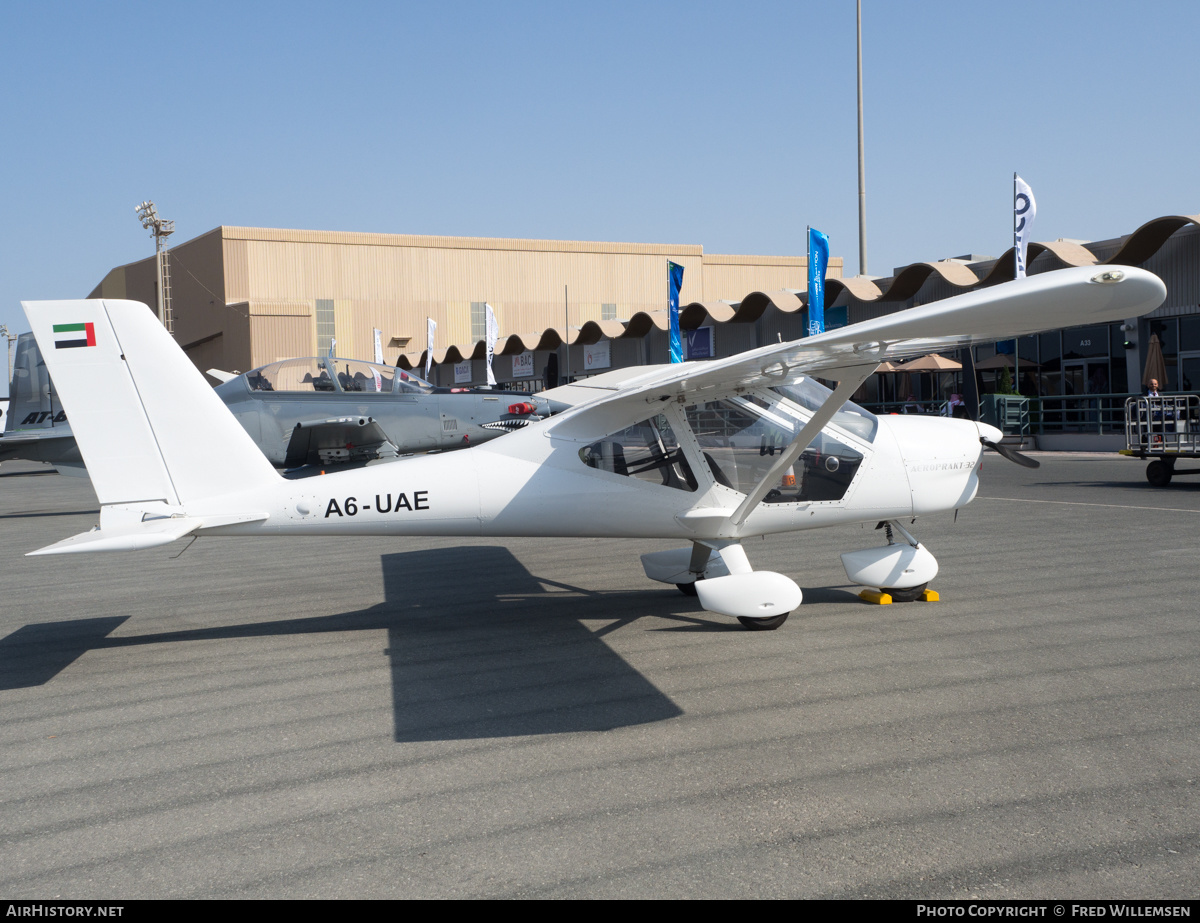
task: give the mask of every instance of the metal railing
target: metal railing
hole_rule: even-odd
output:
[[[860,405],[878,415],[897,414],[932,414],[950,416],[949,401],[941,400],[911,400],[907,401],[878,402],[866,403]]]
[[[1078,395],[1059,395],[1028,398],[1002,395],[983,395],[984,401],[991,401],[991,410],[986,409],[981,401],[981,419],[996,425],[1009,435],[1035,435],[1069,433],[1085,433],[1118,435],[1126,433],[1126,405],[1129,400],[1137,400],[1140,396],[1125,392]],[[940,400],[863,403],[865,408],[877,414],[912,413],[950,415],[949,402]],[[1190,401],[1200,401],[1196,394],[1180,394],[1160,398],[1167,401],[1178,400],[1192,408]],[[1189,419],[1200,419],[1200,411],[1189,411]]]

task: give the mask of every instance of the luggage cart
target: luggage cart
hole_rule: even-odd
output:
[[[1176,461],[1181,458],[1200,458],[1200,396],[1192,394],[1155,397],[1129,397],[1125,405],[1125,422],[1126,446],[1119,454],[1151,460],[1146,470],[1147,481],[1154,487],[1166,487],[1174,476],[1200,474],[1200,468],[1183,470],[1176,469]]]

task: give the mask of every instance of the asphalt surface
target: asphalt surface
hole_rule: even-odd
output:
[[[0,890],[4,898],[273,897],[600,897],[1195,898],[1200,877],[1200,618],[1194,594],[1200,557],[1200,476],[1158,491],[1145,485],[1143,463],[1116,457],[1045,456],[1033,472],[988,455],[981,497],[957,516],[923,517],[912,529],[939,559],[941,602],[876,607],[857,599],[836,554],[880,541],[870,529],[844,527],[747,543],[753,564],[794,576],[806,600],[778,632],[749,632],[642,576],[638,555],[671,543],[605,540],[202,540],[138,553],[25,558],[23,553],[92,527],[98,508],[89,484],[19,462],[0,467]]]

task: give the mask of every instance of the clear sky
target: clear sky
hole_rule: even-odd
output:
[[[0,323],[28,330],[19,300],[85,296],[111,267],[151,255],[154,244],[135,218],[135,204],[151,198],[184,241],[222,224],[380,232],[702,244],[709,253],[802,253],[806,224],[823,229],[851,275],[858,271],[854,2],[425,3],[299,2],[104,3],[0,0]],[[1007,2],[864,0],[868,271],[887,276],[895,266],[967,253],[998,254],[1011,244],[1011,176],[1015,169],[1032,185],[1039,204],[1033,239],[1114,237],[1162,214],[1200,212],[1196,61],[1200,3],[1037,0]]]

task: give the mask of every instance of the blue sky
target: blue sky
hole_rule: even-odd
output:
[[[184,241],[221,224],[384,232],[703,244],[708,252],[775,254],[801,253],[806,224],[823,229],[851,275],[858,270],[854,2],[726,3],[98,3],[1,1],[0,10],[0,323],[27,330],[19,300],[85,296],[111,267],[148,256],[153,243],[135,219],[134,205],[150,197]],[[1200,5],[1192,2],[891,2],[864,0],[868,270],[878,276],[913,261],[1003,251],[1011,240],[1011,174],[1018,170],[1039,199],[1033,239],[1113,237],[1162,214],[1200,212],[1195,57]]]

